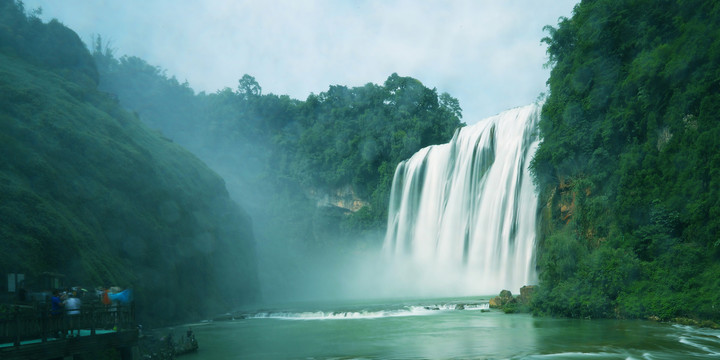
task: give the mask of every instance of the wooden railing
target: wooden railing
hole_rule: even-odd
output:
[[[64,314],[57,316],[51,316],[49,307],[43,303],[34,306],[20,305],[10,305],[5,312],[0,313],[0,344],[11,343],[15,346],[19,346],[22,342],[34,340],[44,342],[54,339],[60,339],[82,334],[93,336],[105,330],[120,332],[128,330],[136,330],[134,302],[127,305],[104,305],[98,302],[94,302],[83,306],[77,315]]]

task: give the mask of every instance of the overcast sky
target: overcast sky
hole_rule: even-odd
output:
[[[542,66],[547,61],[546,48],[540,41],[547,34],[541,30],[546,25],[556,25],[560,16],[569,17],[577,0],[452,0],[442,1],[408,0],[391,1],[327,0],[209,0],[23,0],[27,10],[42,7],[44,21],[56,18],[75,31],[87,44],[95,33],[110,41],[117,55],[134,55],[162,68],[181,82],[187,80],[195,91],[214,92],[225,87],[236,88],[239,79],[246,73],[255,77],[265,93],[284,94],[303,101],[310,94],[326,91],[330,85],[360,86],[370,82],[380,84],[393,72],[419,79],[425,86],[449,93],[460,101],[465,121],[469,124],[507,109],[532,103],[544,90],[549,71]]]

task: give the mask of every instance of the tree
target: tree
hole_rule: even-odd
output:
[[[253,98],[258,97],[262,95],[262,90],[259,84],[254,77],[247,74],[244,74],[242,78],[239,80],[238,89],[238,93],[246,100]]]

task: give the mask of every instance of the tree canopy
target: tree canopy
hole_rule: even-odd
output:
[[[717,93],[720,83],[720,4],[712,2],[687,0],[657,2],[637,0],[611,1],[584,1],[576,6],[572,18],[561,18],[557,27],[545,27],[549,34],[545,39],[552,69],[549,81],[550,94],[545,103],[540,124],[543,140],[533,161],[533,169],[541,194],[541,204],[545,204],[543,230],[538,259],[542,289],[537,311],[581,317],[606,317],[613,316],[674,318],[679,317],[720,318],[720,310],[713,307],[720,299],[720,242],[717,235],[720,231],[720,124],[717,120],[720,97]]]
[[[259,193],[286,192],[299,212],[307,212],[308,206],[298,204],[309,201],[305,193],[318,190],[330,192],[349,186],[361,198],[370,204],[363,211],[352,214],[342,221],[350,228],[357,230],[382,228],[385,224],[390,186],[396,165],[424,146],[448,142],[461,123],[461,109],[457,100],[447,93],[439,94],[416,79],[393,74],[381,85],[369,83],[363,86],[351,88],[339,85],[330,86],[327,91],[310,95],[303,101],[292,99],[286,95],[263,94],[261,85],[252,76],[245,74],[239,79],[237,89],[225,88],[210,94],[203,93],[195,94],[187,83],[181,83],[139,58],[124,56],[117,59],[99,37],[95,39],[94,53],[101,76],[100,89],[118,95],[121,104],[136,112],[144,122],[191,150],[213,166],[225,170],[220,173],[227,179],[238,179],[240,197],[249,202],[269,204],[264,200],[251,201]],[[268,211],[256,207],[252,211]]]

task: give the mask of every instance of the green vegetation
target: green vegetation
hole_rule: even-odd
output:
[[[283,218],[290,224],[280,233],[266,233],[267,237],[290,238],[302,233],[303,242],[326,244],[319,233],[334,232],[334,236],[385,228],[390,187],[396,165],[424,146],[448,142],[461,123],[461,110],[457,100],[448,95],[426,87],[419,80],[392,74],[383,85],[369,84],[353,88],[336,85],[319,94],[312,94],[304,101],[292,99],[285,95],[263,94],[260,84],[251,76],[245,75],[239,80],[237,89],[226,88],[211,94],[195,94],[187,83],[181,83],[161,70],[136,57],[115,57],[111,48],[96,37],[94,45],[94,55],[101,75],[100,88],[117,95],[121,104],[137,113],[144,122],[196,153],[227,180],[235,198],[247,205],[255,218]],[[324,231],[308,228],[314,217],[326,218],[328,213],[317,213],[315,197],[348,188],[369,205],[354,213],[339,214]],[[260,219],[257,229],[263,234],[266,228]]]
[[[21,1],[2,0],[0,4],[0,52],[7,55],[20,58],[36,65],[49,68],[65,77],[87,85],[98,83],[98,74],[92,57],[87,51],[75,32],[54,19],[45,25],[37,16],[36,10],[29,17],[25,15],[25,10]]]
[[[258,287],[250,217],[229,200],[228,191],[247,210],[267,255],[280,248],[285,256],[267,272],[281,279],[308,271],[302,249],[324,249],[335,243],[341,250],[365,245],[361,242],[343,243],[363,231],[381,231],[385,224],[389,191],[395,166],[423,146],[447,142],[461,124],[458,100],[422,85],[418,80],[393,74],[383,85],[370,84],[355,88],[336,86],[302,101],[263,92],[258,82],[248,74],[239,79],[237,88],[197,94],[190,87],[137,57],[115,57],[111,48],[97,36],[89,52],[74,32],[55,20],[43,24],[36,10],[27,15],[21,1],[0,0],[0,146],[4,155],[0,163],[1,252],[14,255],[0,260],[0,270],[21,272],[34,276],[46,271],[65,273],[70,281],[86,285],[134,286],[144,324],[187,319],[255,299]],[[365,206],[357,212],[317,206],[319,199],[343,189]],[[226,179],[222,179],[180,146],[190,150]]]
[[[250,219],[229,197],[223,180],[192,154],[147,128],[136,116],[122,109],[113,97],[96,89],[97,73],[93,58],[74,32],[55,21],[45,24],[35,17],[26,15],[20,2],[1,0],[0,6],[0,178],[0,271],[25,273],[30,279],[46,271],[64,273],[71,285],[116,285],[135,288],[139,320],[149,326],[181,321],[214,314],[255,299],[258,293],[254,248]],[[29,288],[34,292],[48,289]]]
[[[541,275],[541,288],[535,300],[536,312],[574,317],[689,318],[720,320],[720,182],[720,94],[720,3],[694,0],[660,1],[623,0],[582,1],[575,8],[572,18],[562,18],[557,28],[548,27],[550,36],[545,39],[553,68],[549,81],[550,93],[544,106],[540,125],[543,141],[532,163],[544,207],[538,265]]]
[[[395,168],[400,161],[408,158],[423,146],[448,142],[460,123],[460,110],[457,100],[446,94],[438,95],[435,90],[428,89],[415,79],[392,74],[382,86],[371,84],[352,89],[342,86],[332,86],[327,92],[309,96],[300,109],[301,116],[297,120],[298,127],[285,129],[275,139],[283,145],[279,151],[290,156],[282,169],[303,185],[310,187],[338,188],[349,183],[361,198],[370,200],[370,208],[355,215],[352,225],[362,228],[365,221],[374,226],[383,225],[387,218],[387,210],[390,188]]]

